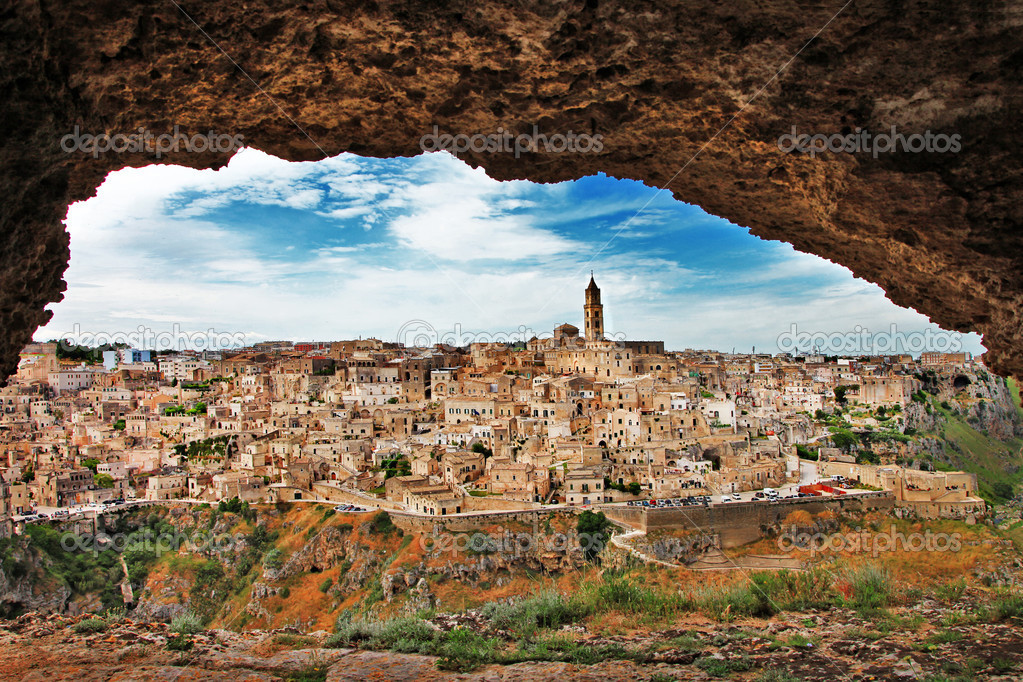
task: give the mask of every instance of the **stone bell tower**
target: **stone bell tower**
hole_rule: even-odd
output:
[[[600,291],[595,282],[591,270],[591,279],[585,291],[584,320],[584,327],[585,337],[587,341],[600,341],[604,339],[603,307],[600,301]]]

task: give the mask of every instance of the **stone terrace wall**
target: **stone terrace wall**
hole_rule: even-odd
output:
[[[400,509],[400,504],[382,499],[355,493],[341,489],[336,486],[318,482],[313,484],[313,491],[323,498],[335,503],[355,504],[364,507],[392,510]]]
[[[405,531],[429,533],[436,527],[451,532],[468,532],[491,526],[512,523],[523,523],[531,526],[540,524],[547,516],[558,513],[573,514],[576,510],[562,509],[545,509],[438,516],[425,516],[402,511],[390,511],[390,516],[395,525]]]
[[[463,498],[462,507],[463,511],[468,512],[491,511],[512,511],[531,510],[542,509],[541,505],[537,503],[512,500],[496,497],[476,497],[468,495]]]
[[[895,505],[895,498],[889,491],[854,495],[849,497],[784,499],[773,502],[740,502],[711,505],[707,507],[689,507],[665,509],[650,509],[639,507],[624,507],[604,506],[600,508],[609,518],[645,531],[674,528],[699,530],[704,532],[720,534],[722,548],[734,547],[761,539],[766,528],[776,526],[793,511],[801,509],[813,513],[831,510],[840,513],[846,511],[863,511],[873,509],[892,509]]]

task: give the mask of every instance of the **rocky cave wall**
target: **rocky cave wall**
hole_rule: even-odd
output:
[[[992,370],[1021,374],[1021,326],[1021,107],[1023,2],[875,0],[832,2],[533,0],[421,1],[270,0],[183,2],[160,0],[3,0],[0,11],[0,117],[5,129],[0,151],[0,378],[15,371],[18,352],[50,315],[44,306],[61,298],[69,242],[62,224],[69,203],[88,198],[110,170],[158,162],[151,153],[86,155],[61,151],[60,140],[76,126],[83,132],[184,131],[241,134],[249,145],[290,160],[314,160],[345,151],[374,156],[416,155],[421,137],[437,124],[442,132],[474,134],[498,130],[600,133],[602,153],[460,154],[498,179],[567,180],[598,172],[669,188],[677,197],[753,231],[850,267],[855,274],[883,286],[894,303],[915,308],[948,329],[982,331]],[[931,132],[961,135],[961,152],[940,154],[783,154],[776,141],[794,126],[801,132],[884,131],[894,124],[904,134]],[[160,161],[198,167],[219,167],[228,161],[223,153],[176,153]],[[213,39],[251,76],[252,81],[213,44]]]

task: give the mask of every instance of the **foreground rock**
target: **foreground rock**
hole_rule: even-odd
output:
[[[83,619],[29,614],[0,624],[0,677],[6,680],[60,681],[115,680],[123,682],[150,680],[257,680],[324,679],[330,682],[365,680],[534,680],[539,679],[612,681],[711,679],[715,677],[780,679],[833,680],[981,679],[1016,680],[1023,671],[1023,629],[1011,622],[993,624],[976,621],[961,608],[926,602],[869,619],[847,610],[790,614],[772,619],[720,624],[696,617],[665,630],[609,636],[591,634],[582,626],[565,627],[564,632],[591,647],[615,645],[644,654],[646,663],[609,659],[589,666],[558,662],[523,662],[510,665],[488,665],[465,673],[440,670],[437,657],[343,648],[322,648],[327,632],[302,634],[292,629],[243,632],[212,630],[175,640],[165,624],[115,620],[106,630],[91,634],[77,633],[73,627]],[[438,615],[433,624],[444,629],[459,619]],[[450,627],[482,627],[465,618]]]

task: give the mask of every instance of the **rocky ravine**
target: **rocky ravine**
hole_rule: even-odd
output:
[[[499,129],[602,135],[601,153],[465,154],[494,177],[558,181],[600,172],[669,187],[676,196],[772,239],[781,239],[847,266],[859,276],[880,284],[897,304],[917,308],[948,328],[982,331],[990,367],[1001,373],[1023,373],[1023,274],[1021,103],[1023,2],[842,2],[841,3],[588,0],[432,3],[421,0],[137,2],[7,0],[0,11],[0,116],[5,124],[0,153],[0,378],[15,370],[18,352],[49,315],[44,306],[62,297],[69,239],[61,224],[68,203],[90,197],[109,170],[157,162],[152,154],[66,154],[59,142],[77,126],[86,133],[172,132],[242,134],[247,144],[291,160],[311,160],[345,151],[374,156],[417,155],[425,133],[494,133]],[[900,133],[960,134],[959,153],[807,156],[780,152],[778,137],[789,132],[830,133],[887,131],[894,124]],[[159,160],[197,167],[223,166],[225,154],[180,152]],[[213,40],[245,70],[244,74],[214,45]]]

